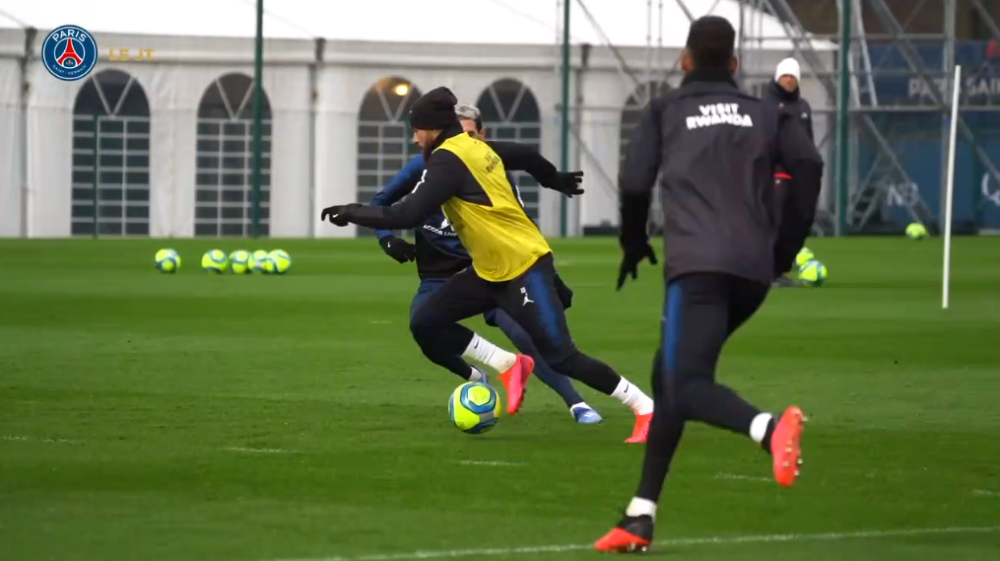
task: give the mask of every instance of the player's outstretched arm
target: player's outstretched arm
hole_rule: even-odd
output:
[[[583,171],[560,173],[555,166],[535,149],[529,145],[510,142],[496,141],[486,142],[500,157],[507,171],[523,171],[528,173],[542,186],[562,193],[570,197],[585,193],[581,186]]]
[[[619,175],[619,186],[621,205],[623,235],[627,226],[632,234],[645,236],[648,213],[654,186],[661,167],[663,163],[661,123],[664,102],[660,99],[654,99],[644,113],[640,122],[632,134],[627,155]]]
[[[664,101],[655,98],[650,104],[632,135],[627,156],[619,175],[620,219],[620,242],[624,255],[620,269],[617,287],[621,289],[627,277],[637,278],[637,266],[646,257],[655,265],[657,261],[648,239],[647,224],[653,189],[663,161],[661,125]]]
[[[384,188],[374,195],[371,201],[371,206],[390,206],[411,193],[421,177],[424,167],[424,161],[421,153],[413,158],[388,182]],[[377,230],[376,235],[379,241],[393,235],[392,230]]]
[[[395,230],[416,228],[429,216],[439,211],[442,204],[456,194],[469,174],[468,170],[456,155],[446,150],[438,150],[428,162],[420,180],[414,188],[410,196],[400,203],[387,207],[365,206],[357,204],[329,207],[322,212],[321,219],[328,219],[336,225],[345,225],[351,223],[371,228]]]
[[[776,274],[790,269],[795,256],[802,247],[815,218],[816,208],[821,188],[824,164],[821,156],[810,139],[804,126],[791,116],[779,115],[777,151],[775,163],[785,169],[792,178],[788,188],[788,193],[781,211],[780,225],[775,250],[775,265]]]

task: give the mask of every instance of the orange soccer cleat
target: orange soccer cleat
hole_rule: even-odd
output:
[[[517,360],[513,366],[498,377],[506,388],[508,398],[507,411],[509,415],[513,415],[518,412],[522,404],[528,380],[533,371],[534,365],[534,361],[531,357],[524,355],[517,355]]]
[[[771,437],[771,449],[773,460],[773,469],[775,478],[779,485],[786,487],[792,486],[800,474],[799,470],[802,463],[800,440],[807,419],[799,407],[791,406],[784,413],[776,425]]]
[[[647,551],[652,543],[654,524],[652,517],[646,516],[630,517],[626,516],[618,525],[594,544],[594,548],[598,551],[609,553],[643,553]]]
[[[632,436],[625,441],[627,443],[645,443],[647,440],[653,413],[646,414],[637,414]]]

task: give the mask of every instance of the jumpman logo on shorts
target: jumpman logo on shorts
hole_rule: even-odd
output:
[[[530,303],[534,303],[534,301],[529,298],[526,287],[522,287],[521,289],[521,293],[524,297],[524,302],[522,305],[522,307],[526,306]]]

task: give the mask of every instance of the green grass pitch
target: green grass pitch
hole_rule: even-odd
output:
[[[609,529],[637,486],[643,448],[624,445],[633,418],[616,402],[587,390],[585,395],[607,418],[599,427],[576,426],[555,396],[535,380],[523,410],[482,437],[462,434],[448,424],[446,399],[460,380],[425,361],[407,331],[408,308],[417,283],[414,268],[390,261],[372,241],[80,241],[0,241],[0,557],[6,561],[153,561],[396,560],[449,558],[561,560],[598,557],[585,547]],[[1000,239],[955,240],[952,310],[940,310],[940,240],[854,239],[809,241],[832,275],[824,288],[779,290],[726,348],[718,376],[762,407],[777,410],[795,401],[812,416],[804,441],[805,471],[799,485],[786,491],[769,482],[769,459],[745,438],[697,426],[688,429],[660,508],[658,557],[689,560],[980,560],[1000,559]],[[638,281],[615,293],[618,252],[612,239],[556,242],[558,268],[577,294],[568,319],[580,347],[647,388],[663,293],[660,270],[644,264]],[[204,250],[254,248],[289,250],[294,268],[286,277],[206,275],[198,267]],[[153,269],[153,253],[172,245],[185,259],[180,274],[164,276]],[[476,318],[468,324],[499,343],[507,340]]]

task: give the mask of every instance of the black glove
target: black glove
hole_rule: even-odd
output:
[[[572,306],[573,292],[564,282],[557,273],[554,278],[556,291],[564,310],[568,309]]]
[[[395,260],[400,263],[406,263],[415,260],[416,254],[416,250],[415,245],[393,235],[390,235],[378,240],[384,252]]]
[[[634,280],[637,279],[638,266],[643,260],[648,258],[651,264],[656,265],[658,262],[654,251],[647,240],[640,242],[636,241],[627,243],[623,240],[622,244],[623,254],[616,290],[620,290],[623,286],[628,275],[630,274]]]
[[[348,205],[337,205],[325,208],[321,214],[321,221],[325,221],[328,219],[333,224],[340,227],[347,226],[350,222],[350,211],[355,207],[362,206],[356,202]]]
[[[559,172],[547,179],[543,186],[560,192],[570,197],[577,195],[583,194],[584,190],[580,186],[584,175],[582,171],[577,171],[573,172]]]

